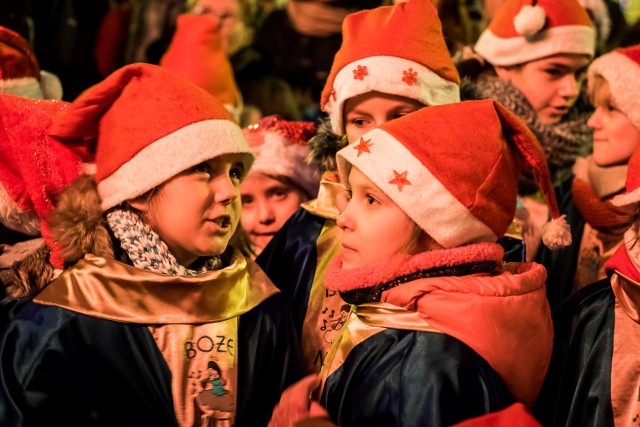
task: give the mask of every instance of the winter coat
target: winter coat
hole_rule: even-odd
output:
[[[333,290],[340,287],[342,297],[348,301],[359,300],[342,332],[334,342],[321,375],[324,381],[320,402],[328,411],[333,422],[339,425],[431,426],[448,425],[502,409],[517,401],[531,405],[542,383],[551,353],[552,331],[550,314],[544,291],[545,270],[537,264],[505,264],[509,270],[501,269],[503,252],[499,245],[484,243],[446,250],[433,251],[413,256],[393,272],[380,272],[370,268],[340,271],[340,257],[335,258],[327,274],[327,286]]]
[[[241,426],[265,425],[283,389],[299,378],[300,368],[296,343],[281,295],[257,265],[230,248],[225,268],[192,276],[176,276],[148,271],[131,266],[102,221],[95,194],[79,193],[60,198],[60,205],[79,199],[75,210],[66,210],[68,223],[54,216],[51,222],[54,233],[62,228],[65,239],[57,241],[71,266],[33,297],[11,302],[8,308],[9,321],[0,338],[0,424],[18,426],[50,424],[107,426],[116,425],[198,425],[215,420]],[[226,391],[225,396],[216,396],[210,388],[215,375],[219,375]]]

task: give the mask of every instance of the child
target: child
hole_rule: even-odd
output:
[[[589,94],[595,109],[588,122],[594,133],[593,153],[585,159],[576,160],[573,179],[560,202],[561,209],[568,214],[567,219],[570,224],[575,245],[565,251],[550,253],[542,248],[539,259],[549,272],[547,281],[550,304],[554,308],[576,290],[605,277],[604,264],[616,251],[623,241],[623,234],[634,222],[634,212],[611,204],[612,198],[624,191],[624,182],[627,175],[629,159],[637,149],[640,139],[640,109],[634,98],[640,84],[636,78],[640,73],[640,45],[628,48],[619,49],[595,60],[588,69],[588,84]]]
[[[251,171],[246,177],[241,186],[242,208],[241,224],[251,240],[255,253],[259,254],[275,234],[299,207],[301,203],[316,197],[320,178],[316,169],[305,162],[309,151],[308,140],[316,134],[315,124],[308,122],[292,122],[283,120],[275,116],[269,116],[242,130],[256,157]]]
[[[312,140],[312,156],[316,162],[322,165],[323,175],[317,199],[305,204],[280,231],[257,259],[258,263],[288,298],[293,314],[295,327],[300,335],[307,372],[318,372],[331,343],[326,334],[327,327],[345,304],[337,293],[325,290],[323,275],[328,263],[338,251],[341,232],[335,223],[338,212],[335,196],[343,190],[335,164],[335,152],[348,142],[357,145],[362,134],[373,127],[425,106],[459,101],[459,79],[445,44],[435,7],[427,0],[410,0],[397,5],[362,11],[347,16],[343,25],[343,44],[336,56],[322,96],[321,106],[329,113],[330,122],[321,126],[318,136]]]
[[[476,58],[459,64],[461,76],[471,78],[482,98],[497,100],[523,119],[541,143],[548,161],[554,186],[558,188],[569,178],[576,158],[585,156],[591,151],[592,135],[586,124],[590,111],[586,99],[581,98],[581,89],[587,67],[595,52],[595,31],[587,13],[577,0],[507,0],[495,15],[488,28],[483,32],[475,45]],[[525,173],[520,184],[520,195],[525,197],[523,203],[530,216],[519,218],[524,221],[527,251],[527,259],[533,259],[539,246],[539,226],[547,220],[548,214],[536,190],[533,178]]]
[[[626,208],[632,215],[632,226],[624,233],[623,243],[605,265],[607,277],[578,291],[559,306],[554,315],[555,334],[554,341],[554,352],[545,383],[535,407],[534,412],[545,426],[632,426],[638,424],[638,406],[640,386],[640,377],[638,369],[640,365],[640,334],[639,319],[640,299],[638,291],[640,287],[639,216],[640,152],[636,151],[630,159],[626,183],[626,192],[613,197],[611,204],[619,208]],[[625,101],[625,108],[634,107],[630,110],[630,117],[637,120],[639,110],[628,83],[637,84],[639,75],[637,68],[631,71],[629,64],[623,65],[620,61],[628,61],[619,50],[602,57],[602,65],[611,65],[607,79],[613,91]],[[617,71],[619,79],[612,79]],[[616,91],[623,86],[624,92]]]
[[[325,285],[355,307],[340,336],[333,343],[321,373],[323,387],[318,399],[337,425],[445,426],[507,407],[514,399],[531,406],[541,385],[549,362],[553,334],[549,308],[545,298],[545,269],[537,264],[502,264],[503,248],[495,242],[507,229],[515,213],[518,177],[521,167],[532,167],[555,219],[559,216],[542,148],[521,120],[495,101],[472,101],[424,109],[390,122],[364,135],[369,151],[347,146],[338,153],[338,167],[347,182],[348,201],[336,222],[343,231],[341,252],[326,269]],[[287,413],[287,402],[281,401],[272,421]],[[556,235],[547,243],[560,245],[563,236]],[[557,227],[562,220],[553,220],[549,227]],[[467,149],[471,140],[474,150]]]
[[[80,96],[49,129],[49,134],[88,158],[95,157],[96,175],[78,179],[61,195],[48,219],[55,243],[63,253],[65,271],[31,299],[21,300],[12,308],[10,324],[4,329],[0,349],[0,418],[6,425],[36,425],[44,422],[63,425],[198,425],[203,411],[196,403],[198,387],[210,361],[215,360],[226,381],[225,389],[236,398],[233,412],[220,414],[234,425],[264,425],[282,388],[296,377],[296,357],[280,295],[257,266],[226,245],[238,224],[240,213],[239,186],[253,159],[249,146],[221,103],[206,92],[154,65],[134,64],[121,69]]]

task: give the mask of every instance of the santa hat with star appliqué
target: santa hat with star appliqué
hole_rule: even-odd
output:
[[[28,42],[19,34],[7,28],[0,26],[0,92],[35,99],[62,99],[62,86],[57,76],[41,69],[38,61]]]
[[[595,30],[587,13],[577,0],[507,0],[494,17],[486,30],[482,33],[474,47],[475,51],[494,66],[513,66],[540,59],[557,54],[582,54],[594,57],[596,38]]]
[[[313,122],[289,121],[284,120],[275,115],[266,117],[244,129],[243,132],[255,154],[256,158],[251,170],[251,174],[260,173],[275,177],[286,177],[301,188],[310,198],[316,197],[320,181],[320,175],[318,170],[305,162],[309,152],[308,142],[316,133],[317,129]]]
[[[220,100],[238,123],[242,110],[243,104],[241,95],[236,83],[231,64],[221,44],[220,25],[220,19],[211,15],[182,14],[177,18],[176,31],[167,51],[160,61],[161,66],[190,82],[206,90]]]
[[[459,86],[460,82],[458,74],[445,43],[436,9],[429,0],[409,0],[392,6],[384,6],[347,15],[343,23],[343,41],[340,49],[335,56],[331,70],[321,97],[321,108],[329,114],[333,132],[344,136],[344,104],[347,99],[371,91],[402,96],[419,101],[426,105],[437,105],[460,101]]]
[[[364,135],[357,143],[343,149],[336,155],[341,176],[348,177],[351,168],[356,167],[387,195],[419,226],[438,243],[447,249],[479,242],[493,242],[503,236],[515,216],[518,178],[522,170],[531,169],[545,197],[553,219],[542,231],[544,243],[552,249],[566,246],[572,242],[569,228],[558,209],[543,150],[535,137],[520,119],[495,100],[483,100],[428,107],[386,123]]]
[[[49,134],[68,146],[87,160],[95,160],[96,168],[95,179],[102,209],[105,211],[125,201],[136,198],[178,174],[200,163],[224,154],[241,154],[247,171],[253,161],[253,154],[239,127],[221,103],[209,93],[158,66],[140,63],[126,66],[118,70],[101,82],[85,91],[70,105],[65,115],[54,121]]]
[[[36,236],[41,234],[52,251],[50,262],[58,268],[62,268],[62,259],[56,251],[47,222],[48,215],[52,210],[60,192],[81,175],[83,170],[80,158],[69,149],[50,137],[47,132],[53,120],[65,114],[69,104],[63,101],[37,100],[4,94],[0,94],[0,183],[0,223],[10,229],[27,235]]]
[[[589,84],[593,85],[594,79],[598,76],[602,77],[609,84],[612,100],[617,108],[621,110],[629,119],[636,128],[640,130],[640,100],[637,95],[640,88],[640,44],[625,48],[620,48],[599,57],[593,61],[588,70],[588,76]]]

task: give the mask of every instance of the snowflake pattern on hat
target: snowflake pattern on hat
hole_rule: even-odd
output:
[[[356,80],[364,80],[365,77],[368,76],[368,71],[366,66],[364,66],[358,65],[356,69],[353,70],[354,78]]]
[[[412,86],[417,82],[417,75],[418,75],[417,71],[414,71],[412,67],[408,69],[403,71],[403,75],[402,79],[407,85]]]

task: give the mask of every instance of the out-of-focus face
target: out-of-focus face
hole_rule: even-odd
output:
[[[143,218],[165,243],[181,265],[188,267],[199,257],[218,255],[223,253],[240,220],[241,201],[239,195],[240,183],[245,173],[245,167],[242,156],[238,154],[226,154],[202,163],[182,172],[160,185],[156,194],[149,200],[136,199],[128,202],[135,208],[143,212]]]
[[[410,98],[373,91],[347,99],[345,103],[344,108],[344,114],[345,132],[350,143],[356,143],[360,137],[370,130],[375,128],[386,122],[405,115],[426,106],[420,102]]]
[[[353,166],[347,179],[350,190],[347,202],[337,220],[337,225],[343,230],[342,241],[342,249],[343,269],[355,268],[378,262],[385,264],[396,258],[411,254],[416,247],[416,225],[392,200],[358,169]]]
[[[250,173],[240,186],[241,193],[242,207],[241,224],[255,247],[256,252],[260,253],[276,233],[299,207],[301,203],[308,199],[305,193],[297,187],[288,183],[260,173]]]
[[[608,166],[627,163],[640,144],[640,131],[633,125],[629,119],[618,107],[612,98],[609,86],[605,81],[598,88],[594,101],[595,110],[587,122],[588,126],[594,130],[593,162],[599,166]]]
[[[210,14],[216,16],[220,19],[220,33],[224,50],[231,56],[250,43],[251,39],[251,32],[243,17],[241,5],[239,0],[197,0],[192,9],[193,13],[204,14]]]
[[[575,54],[558,54],[545,58],[529,62],[522,65],[510,67],[495,67],[499,77],[505,80],[509,80],[515,87],[521,91],[537,115],[538,120],[543,123],[552,124],[559,123],[576,101],[585,78],[586,70],[590,60],[588,56]]]

